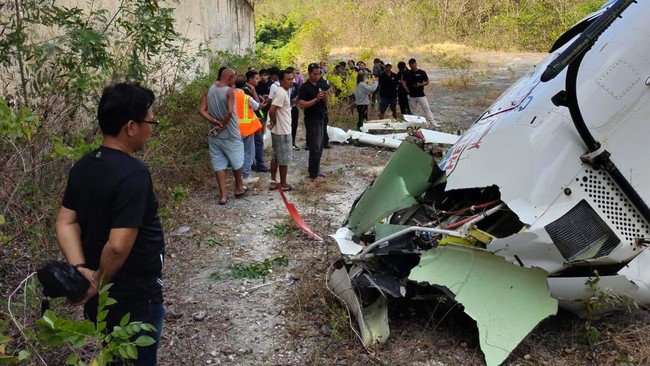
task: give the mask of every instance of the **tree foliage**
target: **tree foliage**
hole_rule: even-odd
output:
[[[418,1],[398,0],[379,1],[373,0],[332,0],[299,2],[292,0],[261,0],[256,7],[256,19],[260,26],[256,40],[267,49],[274,49],[283,54],[293,45],[292,61],[300,63],[321,59],[328,54],[331,47],[350,46],[371,49],[395,45],[411,47],[424,43],[442,42],[451,40],[485,48],[504,50],[546,51],[560,34],[587,14],[600,8],[604,0],[429,0]],[[287,40],[287,30],[292,34]]]

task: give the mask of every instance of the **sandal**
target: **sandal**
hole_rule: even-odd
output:
[[[278,184],[276,183],[270,183],[269,186],[269,191],[276,190],[277,190],[278,186]]]
[[[246,196],[248,194],[249,190],[247,187],[244,187],[244,192],[237,194],[234,195],[236,199],[237,198],[242,198]]]
[[[288,184],[284,185],[286,186],[279,185],[279,186],[282,190],[283,191],[285,192],[292,191],[292,186]]]
[[[224,199],[226,200],[222,200],[220,199],[218,203],[220,205],[226,205],[227,201],[228,203],[229,198]]]

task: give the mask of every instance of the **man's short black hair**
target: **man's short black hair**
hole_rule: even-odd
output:
[[[98,122],[103,134],[110,136],[117,136],[124,125],[130,120],[137,121],[141,121],[145,119],[149,109],[155,100],[155,94],[150,90],[133,83],[120,83],[105,87],[99,102],[97,113]]]
[[[218,70],[217,80],[220,80],[221,78],[221,76],[224,70],[228,68],[227,66],[221,66]]]
[[[402,61],[398,62],[397,66],[399,70],[403,70],[406,69],[406,63]]]
[[[274,66],[268,69],[269,76],[270,75],[278,75],[279,77],[280,69],[276,66]]]
[[[262,68],[264,69],[260,69],[259,72],[260,77],[262,75],[268,75],[268,69]]]
[[[416,63],[417,62],[415,58],[411,58],[410,60],[409,58],[409,62],[408,60],[409,65],[413,63]]]
[[[320,65],[316,63],[310,63],[308,66],[308,73],[310,73],[315,69],[319,69],[320,71]]]
[[[258,72],[254,70],[249,70],[245,75],[247,81],[254,77],[258,74]]]
[[[286,68],[287,73],[288,72],[292,72],[291,73],[295,72],[295,68],[290,66]]]
[[[280,70],[278,76],[280,81],[284,80],[285,75],[287,74],[291,74],[294,72],[287,69],[285,70]]]

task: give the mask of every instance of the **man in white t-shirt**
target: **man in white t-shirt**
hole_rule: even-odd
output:
[[[273,98],[269,112],[269,121],[268,128],[270,129],[272,138],[273,154],[271,164],[271,182],[268,189],[272,190],[277,189],[279,185],[286,192],[293,188],[286,182],[288,166],[292,158],[291,119],[291,105],[288,90],[292,87],[294,77],[292,73],[285,70],[281,70],[278,75],[281,87],[277,89]],[[280,173],[280,183],[277,182],[276,177],[278,169]]]

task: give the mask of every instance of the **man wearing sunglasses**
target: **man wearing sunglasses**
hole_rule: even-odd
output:
[[[146,333],[156,341],[152,346],[138,348],[138,357],[134,365],[156,365],[157,353],[164,315],[161,273],[164,255],[163,231],[158,213],[159,205],[148,168],[132,154],[143,149],[158,123],[153,117],[152,105],[155,97],[151,90],[132,84],[122,83],[105,87],[99,103],[97,115],[103,138],[102,145],[76,162],[70,171],[62,205],[56,221],[56,233],[59,246],[67,261],[81,272],[91,285],[86,295],[78,304],[85,304],[85,314],[92,322],[97,320],[98,301],[97,288],[111,282],[110,296],[118,302],[107,307],[108,312],[106,329],[110,332],[120,321],[125,314],[130,313],[130,320],[152,324],[158,330]]]

